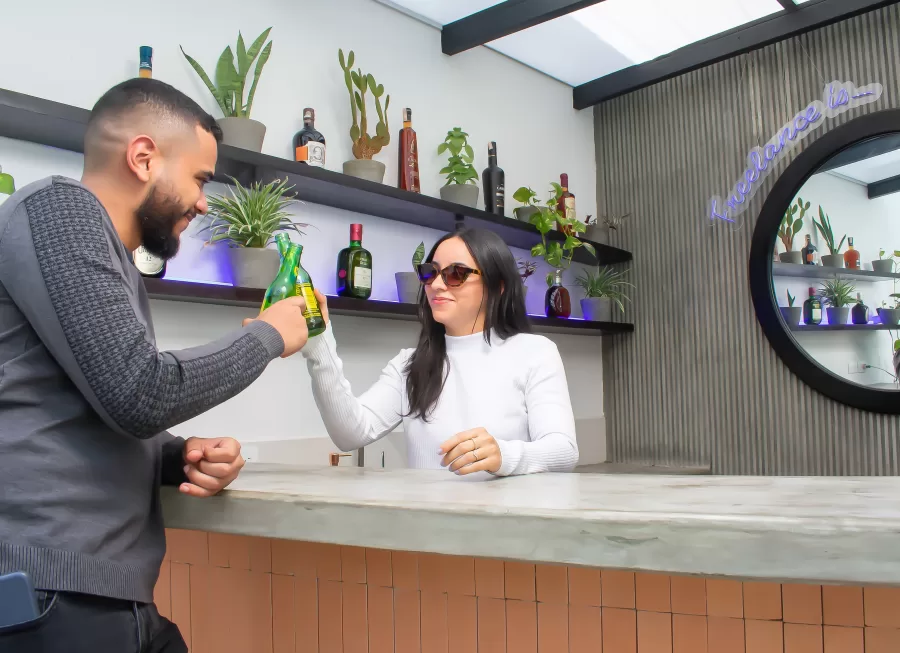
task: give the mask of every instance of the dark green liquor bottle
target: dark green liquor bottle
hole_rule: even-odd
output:
[[[822,303],[815,293],[815,288],[809,288],[809,298],[804,302],[803,309],[803,320],[806,325],[819,325],[822,321]]]
[[[305,299],[307,308],[303,314],[307,321],[309,337],[317,336],[326,330],[326,324],[319,307],[318,301],[315,296],[313,283],[309,274],[301,265],[300,260],[302,253],[302,245],[292,243],[290,251],[296,250],[296,262],[295,275],[296,285],[294,294]]]
[[[362,224],[350,224],[350,246],[340,251],[337,261],[337,294],[342,297],[348,297],[362,299],[369,299],[372,289],[372,257],[370,252],[361,246],[362,234]]]

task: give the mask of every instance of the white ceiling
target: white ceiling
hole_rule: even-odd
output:
[[[777,0],[606,0],[597,4],[486,44],[491,48],[572,86],[581,84],[633,65],[643,63],[700,40],[784,10]],[[405,12],[435,26],[441,26],[497,4],[501,0],[375,0]],[[800,3],[810,0],[795,0]]]
[[[900,175],[900,149],[827,171],[830,173],[865,185]]]

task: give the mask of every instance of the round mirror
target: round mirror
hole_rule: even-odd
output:
[[[749,266],[751,293],[759,321],[770,343],[791,371],[816,390],[840,402],[869,411],[900,414],[900,389],[893,364],[894,345],[900,338],[900,109],[864,115],[824,134],[796,158],[776,182],[763,207],[754,232]]]

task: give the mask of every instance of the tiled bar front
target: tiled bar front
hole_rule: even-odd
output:
[[[176,529],[167,530],[168,554],[163,566],[155,598],[161,613],[178,623],[193,653],[366,653],[539,653],[897,653],[900,649],[900,587],[757,582],[506,561],[484,558],[398,551]]]

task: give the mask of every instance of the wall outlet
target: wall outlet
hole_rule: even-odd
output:
[[[857,361],[857,362],[849,364],[848,368],[848,374],[861,374],[867,372],[867,363]]]

